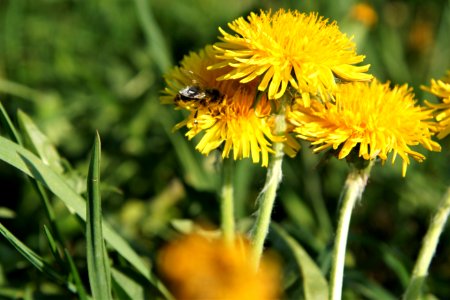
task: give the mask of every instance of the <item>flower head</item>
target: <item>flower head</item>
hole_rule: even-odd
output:
[[[370,65],[360,66],[353,65],[363,61],[364,56],[355,54],[355,45],[350,38],[341,32],[335,22],[330,23],[315,13],[306,14],[295,11],[278,10],[275,14],[262,12],[258,15],[252,12],[247,20],[242,17],[228,24],[229,28],[236,34],[228,33],[220,28],[222,42],[216,43],[214,47],[220,60],[209,69],[227,68],[231,67],[231,71],[226,71],[220,80],[237,79],[244,84],[260,77],[258,87],[260,91],[268,91],[269,100],[281,98],[289,85],[300,93],[307,105],[310,95],[324,94],[336,88],[335,76],[346,81],[367,81],[373,77],[365,73]]]
[[[436,115],[436,119],[439,123],[440,128],[437,137],[442,139],[450,133],[450,71],[448,71],[446,76],[440,80],[431,79],[431,87],[421,87],[425,90],[428,91],[441,99],[442,103],[436,104],[426,103],[431,107],[435,109]]]
[[[201,137],[195,149],[206,155],[216,149],[221,149],[223,157],[228,157],[232,150],[234,159],[251,157],[254,163],[260,163],[264,166],[268,166],[268,156],[272,151],[272,142],[284,141],[283,137],[272,135],[273,119],[271,112],[271,106],[265,95],[258,97],[255,82],[241,84],[237,80],[217,81],[216,78],[224,74],[228,68],[217,70],[207,70],[207,66],[217,63],[212,47],[210,46],[197,53],[192,53],[184,58],[180,67],[175,68],[171,73],[166,76],[167,87],[162,98],[162,103],[173,103],[180,109],[188,110],[190,114],[184,121],[178,124],[176,128],[186,126],[188,130],[186,135],[190,140],[201,133]]]
[[[177,299],[233,299],[248,300],[259,299],[263,300],[278,299],[280,287],[279,283],[280,279],[277,265],[272,261],[263,260],[258,273],[254,271],[249,259],[250,251],[248,244],[243,242],[231,247],[222,240],[209,240],[198,235],[189,235],[167,246],[161,253],[159,262],[161,271],[168,281]]]
[[[318,101],[313,101],[311,107],[307,108],[301,105],[295,105],[289,114],[290,121],[296,126],[294,130],[300,138],[311,141],[315,152],[330,148],[337,150],[339,159],[345,158],[353,151],[357,151],[358,156],[366,160],[371,160],[378,157],[384,162],[390,152],[393,152],[392,162],[398,154],[403,160],[402,174],[405,175],[410,156],[419,162],[424,160],[425,156],[409,148],[419,144],[429,150],[440,151],[440,145],[431,140],[437,125],[432,120],[432,111],[416,104],[411,89],[406,85],[390,88],[389,83],[383,84],[375,80],[371,83],[351,83],[339,85],[335,98],[335,102],[322,103]]]

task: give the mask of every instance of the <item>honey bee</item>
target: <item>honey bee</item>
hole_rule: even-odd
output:
[[[213,103],[220,102],[224,98],[220,91],[214,88],[208,88],[206,87],[208,84],[193,72],[184,70],[187,76],[192,79],[192,84],[185,87],[179,90],[174,100],[176,104],[181,104],[188,108],[197,108],[200,106],[205,106],[209,103]]]
[[[218,102],[223,99],[222,94],[217,89],[211,88],[202,88],[198,85],[192,85],[184,88],[179,91],[175,98],[175,102],[183,101],[186,102],[196,102],[201,105],[205,105],[211,102]]]

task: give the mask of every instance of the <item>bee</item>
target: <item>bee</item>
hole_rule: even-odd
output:
[[[185,87],[179,90],[174,100],[176,104],[180,104],[185,107],[189,109],[195,109],[201,106],[206,106],[210,103],[217,103],[223,100],[224,97],[218,89],[212,88],[207,88],[208,83],[194,72],[190,70],[181,70],[185,73],[186,77],[191,78],[192,84]]]
[[[176,103],[181,101],[186,102],[190,102],[197,103],[201,105],[206,105],[211,102],[218,102],[223,99],[223,95],[217,89],[211,88],[202,88],[198,85],[191,85],[184,88],[179,91],[175,98]]]

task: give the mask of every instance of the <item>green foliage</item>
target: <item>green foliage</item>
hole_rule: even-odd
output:
[[[101,196],[100,195],[100,153],[101,149],[100,138],[97,132],[92,151],[87,180],[87,185],[86,224],[87,261],[89,277],[89,281],[94,299],[112,299],[111,290],[111,279],[108,255],[105,247],[102,230]]]
[[[219,226],[219,218],[217,156],[204,157],[194,150],[195,141],[187,141],[182,131],[172,132],[173,126],[182,120],[182,113],[159,103],[160,91],[164,88],[163,73],[186,54],[216,41],[218,25],[226,29],[226,23],[251,11],[281,7],[318,12],[331,20],[337,20],[342,31],[354,36],[359,53],[365,54],[373,74],[383,80],[412,85],[419,100],[436,100],[421,90],[419,85],[428,85],[431,78],[440,78],[450,66],[448,30],[450,26],[450,6],[448,1],[372,1],[379,20],[373,27],[366,27],[351,16],[354,0],[326,1],[222,1],[193,0],[144,1],[0,0],[0,98],[1,102],[0,173],[2,195],[0,205],[0,298],[76,297],[88,300],[91,294],[86,249],[93,251],[86,241],[86,201],[91,184],[86,185],[90,163],[88,158],[93,136],[97,130],[102,138],[102,160],[94,162],[103,178],[94,188],[102,197],[102,227],[98,226],[99,210],[94,220],[106,243],[105,251],[97,252],[102,258],[98,261],[110,266],[110,289],[118,299],[140,299],[171,298],[155,267],[159,248],[176,234],[170,222],[175,219],[188,219]],[[375,166],[362,201],[354,212],[349,239],[344,292],[346,299],[396,299],[403,293],[430,217],[450,181],[448,140],[442,140],[443,154],[426,153],[427,159],[423,164],[412,162],[405,179],[401,178],[399,165]],[[311,154],[306,143],[298,157],[284,161],[284,175],[273,217],[277,225],[267,246],[296,264],[286,266],[284,272],[287,297],[313,299],[308,294],[311,272],[320,279],[311,283],[323,285],[323,277],[328,278],[330,255],[337,201],[347,170],[346,165],[336,160]],[[254,200],[263,184],[265,170],[244,160],[237,164],[235,173],[236,215],[240,220],[251,215],[255,208]],[[439,298],[450,298],[448,283],[450,264],[450,233],[447,227],[434,259],[426,289]]]

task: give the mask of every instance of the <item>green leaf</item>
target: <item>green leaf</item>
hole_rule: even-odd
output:
[[[79,216],[81,219],[86,220],[86,205],[85,200],[72,189],[65,181],[62,177],[46,165],[35,155],[21,146],[14,143],[5,138],[0,136],[0,159],[35,179],[46,186],[55,195],[61,199],[68,208]],[[148,267],[144,264],[142,260],[126,241],[107,224],[104,221],[102,225],[105,241],[121,255],[158,289],[167,299],[174,299],[164,285],[153,275]]]
[[[111,290],[110,275],[107,252],[105,248],[103,237],[102,228],[101,201],[100,190],[99,186],[100,182],[100,166],[101,146],[99,134],[97,132],[92,151],[87,180],[87,188],[88,192],[87,207],[86,231],[87,247],[87,262],[90,285],[94,299],[112,299]]]
[[[1,102],[0,103],[0,122],[4,128],[5,128],[8,133],[8,134],[13,140],[19,144],[22,144],[22,139],[20,135],[17,131],[10,118],[3,106]]]
[[[53,236],[51,232],[45,224],[44,226],[44,232],[46,236],[49,243],[50,249],[53,255],[57,261],[61,263],[62,261],[61,256],[60,256],[58,251],[58,247]]]
[[[111,271],[112,276],[112,280],[113,286],[117,296],[121,300],[145,300],[144,287],[123,273],[113,267]]]
[[[79,273],[73,260],[70,254],[67,249],[64,249],[64,253],[69,265],[70,271],[72,275],[77,292],[80,300],[88,300],[89,298],[86,293],[85,289],[80,278]]]
[[[294,239],[280,226],[272,222],[271,227],[273,231],[288,247],[292,252],[303,278],[303,283],[304,295],[306,300],[319,300],[328,299],[328,291],[329,289],[328,284],[320,269],[310,257],[300,244]]]
[[[18,239],[5,227],[0,222],[0,233],[16,248],[18,252],[24,256],[27,260],[39,270],[59,282],[65,282],[64,278],[55,271],[37,254],[33,250],[29,248]]]
[[[18,118],[19,126],[21,130],[29,149],[39,156],[45,164],[51,167],[56,173],[62,174],[64,170],[61,162],[61,158],[58,153],[56,149],[46,136],[46,135],[42,133],[29,116],[23,112],[19,110],[17,114]]]

